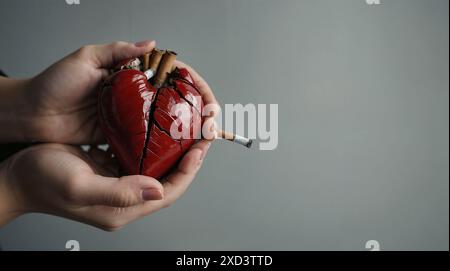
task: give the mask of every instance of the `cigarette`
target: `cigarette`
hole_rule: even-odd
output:
[[[176,60],[177,54],[175,52],[167,50],[162,57],[162,58],[155,76],[154,79],[154,85],[157,89],[164,85],[165,82],[169,74],[172,70],[174,61]]]
[[[155,76],[164,54],[164,51],[154,48],[154,50],[150,53],[152,54],[145,54],[143,57],[143,69],[144,73],[147,78],[147,80],[149,80]]]
[[[246,138],[242,136],[237,135],[226,131],[220,130],[221,131],[216,131],[217,137],[228,140],[229,141],[242,145],[248,148],[251,148],[253,141],[252,139]]]
[[[131,59],[127,59],[120,62],[113,68],[111,69],[113,73],[124,69],[129,69],[140,70],[140,68],[141,62],[139,58],[135,58]]]
[[[145,69],[143,70],[152,69],[155,74],[158,69],[158,67],[161,61],[164,51],[155,48],[152,52],[149,57],[149,65],[147,69]]]
[[[149,69],[144,72],[144,73],[148,81],[149,80],[155,75],[155,72],[151,69]]]
[[[149,69],[149,65],[150,55],[151,54],[148,53],[144,54],[142,58],[143,59],[142,63],[143,61],[143,70],[145,71]]]

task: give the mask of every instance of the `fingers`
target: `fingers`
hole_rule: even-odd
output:
[[[185,155],[180,162],[176,170],[174,171],[165,178],[162,181],[164,189],[164,196],[163,200],[145,203],[142,215],[146,215],[158,209],[169,206],[177,200],[187,189],[192,182],[196,174],[200,168],[211,145],[211,142],[206,140],[201,140],[192,147]]]
[[[126,176],[119,178],[109,178],[98,175],[90,174],[91,175],[80,176],[79,183],[79,190],[75,193],[85,205],[100,205],[123,208],[136,205],[151,200],[159,200],[163,198],[163,188],[160,182],[152,178],[138,175],[132,176]]]
[[[139,42],[134,44],[126,42],[121,41],[108,44],[100,45],[91,45],[85,46],[78,50],[75,55],[75,56],[91,62],[95,68],[110,68],[113,64],[126,59],[140,56],[151,51],[155,46],[155,41],[147,41]]]
[[[112,202],[109,200],[97,200],[102,198],[95,195],[93,203],[96,201],[97,205],[87,207],[82,209],[76,210],[78,218],[85,222],[93,225],[105,230],[110,231],[117,230],[134,220],[157,211],[162,208],[169,206],[185,192],[193,180],[196,174],[201,166],[211,144],[211,141],[202,140],[194,145],[188,153],[183,158],[179,164],[177,169],[163,180],[163,185],[151,178],[148,178],[153,180],[152,184],[159,184],[164,195],[162,200],[138,201],[134,201],[135,204],[123,204],[123,202],[116,202],[105,207],[105,202]],[[137,195],[138,188],[134,188],[132,194]],[[121,196],[123,199],[127,198],[127,193]],[[121,205],[121,207],[111,207],[111,205]],[[140,177],[147,178],[143,176],[128,176],[131,177]],[[139,188],[139,185],[134,186]]]

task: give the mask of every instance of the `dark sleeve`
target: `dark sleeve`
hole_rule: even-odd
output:
[[[7,77],[7,76],[0,68],[0,76],[2,76]]]

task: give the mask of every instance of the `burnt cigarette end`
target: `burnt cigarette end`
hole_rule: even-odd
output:
[[[149,57],[149,69],[153,70],[153,71],[155,74],[158,69],[158,67],[161,61],[164,51],[159,49],[155,48],[152,52]]]
[[[247,144],[246,147],[250,149],[253,143],[253,140],[250,139]]]
[[[243,136],[235,135],[234,134],[234,139],[232,141],[239,144],[244,146],[248,148],[250,148],[252,144],[252,140],[244,137]]]

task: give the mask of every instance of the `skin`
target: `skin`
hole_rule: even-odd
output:
[[[109,231],[119,229],[128,223],[141,217],[148,215],[172,204],[186,191],[200,168],[211,143],[207,140],[202,140],[195,144],[186,154],[175,169],[162,180],[158,180],[145,176],[118,176],[118,164],[110,153],[101,150],[94,146],[105,141],[97,122],[97,91],[102,81],[108,74],[108,67],[121,60],[139,56],[152,50],[155,45],[155,41],[144,41],[135,44],[120,42],[110,44],[85,46],[56,63],[35,77],[27,79],[14,79],[0,78],[0,127],[9,127],[0,131],[0,142],[42,142],[16,154],[0,164],[0,226],[4,225],[20,215],[35,212],[45,213],[68,218]],[[220,109],[210,87],[202,77],[189,66],[177,60],[176,66],[187,68],[198,86],[205,104],[215,104],[211,113],[205,117],[205,122],[210,124],[209,130],[213,130],[213,118]],[[92,145],[88,152],[83,151],[75,144],[88,144]]]

